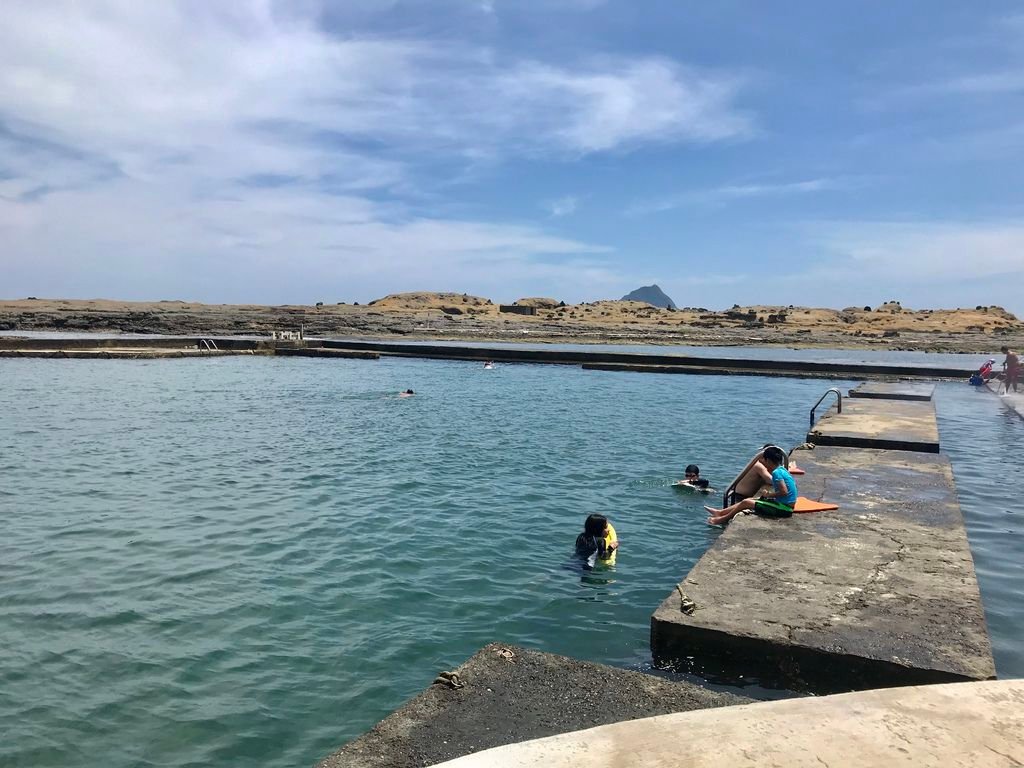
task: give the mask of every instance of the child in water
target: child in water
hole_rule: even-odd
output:
[[[709,480],[700,477],[700,470],[698,466],[694,464],[690,464],[685,468],[684,473],[685,478],[684,483],[699,489],[707,489],[709,485]]]
[[[785,456],[782,450],[774,446],[768,446],[762,451],[761,460],[771,477],[772,490],[758,498],[746,498],[741,501],[723,509],[718,509],[708,506],[704,507],[711,515],[707,521],[710,525],[720,525],[727,522],[741,511],[752,511],[766,517],[791,517],[797,498],[797,485],[789,471],[784,468]]]
[[[602,560],[607,561],[612,560],[619,545],[615,530],[604,515],[592,514],[586,520],[583,532],[576,539],[576,553],[580,558],[590,561]]]

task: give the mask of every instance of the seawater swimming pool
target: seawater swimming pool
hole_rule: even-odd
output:
[[[187,361],[94,361],[0,360],[0,461],[6,481],[0,495],[7,532],[0,568],[0,716],[8,736],[0,744],[0,763],[18,765],[227,765],[309,764],[367,727],[487,641],[500,640],[623,666],[643,667],[649,662],[648,619],[653,609],[719,533],[703,524],[702,498],[665,487],[692,460],[720,487],[763,441],[797,444],[806,430],[808,408],[832,382],[767,378],[664,376],[591,372],[563,366],[502,365],[485,372],[479,364],[422,360],[328,361],[287,358],[218,358]],[[1001,676],[1024,675],[1021,603],[1024,580],[1016,550],[1024,525],[1004,479],[1019,471],[1024,424],[985,392],[949,383],[936,393],[944,450],[953,461]],[[624,544],[613,572],[583,574],[568,565],[573,538],[589,511],[608,512]],[[420,393],[411,399],[394,396],[408,386]]]

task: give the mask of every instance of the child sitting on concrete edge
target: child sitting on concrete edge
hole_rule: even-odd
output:
[[[751,511],[766,517],[791,517],[797,498],[797,485],[791,474],[785,468],[785,455],[782,450],[774,446],[769,446],[762,452],[762,460],[771,477],[773,489],[757,499],[747,498],[723,509],[718,509],[708,506],[704,507],[711,515],[706,522],[711,525],[720,525],[727,522],[740,512]]]

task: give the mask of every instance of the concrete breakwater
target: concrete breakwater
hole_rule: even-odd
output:
[[[795,515],[782,521],[743,516],[736,519],[651,617],[651,646],[656,660],[664,664],[692,658],[718,671],[740,671],[800,691],[823,693],[896,685],[991,679],[996,673],[972,557],[948,459],[940,455],[933,403],[878,399],[845,400],[841,414],[836,405],[808,434],[810,445],[792,454],[806,474],[798,479],[801,493],[808,498],[839,504],[839,511]],[[692,601],[689,612],[681,609],[680,593]]]
[[[491,644],[445,675],[370,730],[319,763],[316,768],[391,768],[430,765],[491,748],[636,718],[746,704],[751,700],[729,693],[714,692],[693,684],[673,682],[653,676],[512,646]]]
[[[368,353],[367,358],[381,355],[450,360],[494,361],[508,363],[580,365],[586,369],[629,372],[785,376],[813,378],[831,378],[892,379],[896,378],[937,379],[966,379],[973,371],[949,367],[755,359],[596,351],[396,343],[392,342],[315,340],[291,341],[221,337],[72,338],[68,339],[0,337],[0,356],[74,357],[73,352],[104,351],[131,350],[133,357],[162,356],[159,351],[207,350],[203,343],[208,343],[222,353],[281,354],[301,354],[291,350],[306,350],[306,356],[334,357],[357,357],[356,352]]]

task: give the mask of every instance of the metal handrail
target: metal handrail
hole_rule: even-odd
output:
[[[829,388],[821,397],[817,402],[810,410],[810,427],[813,428],[815,421],[815,410],[825,399],[830,393],[834,393],[837,397],[837,413],[842,413],[842,392],[837,388]]]
[[[734,492],[736,487],[745,474],[753,467],[754,463],[762,458],[764,450],[769,447],[775,447],[782,451],[784,458],[784,465],[788,470],[789,464],[789,454],[784,450],[773,444],[768,444],[758,451],[754,456],[740,472],[728,487],[723,496],[723,508],[730,505],[730,497]]]
[[[205,345],[206,351],[219,351],[218,347],[217,347],[215,342],[211,339],[200,338],[198,342],[197,346],[200,352],[202,352]]]

